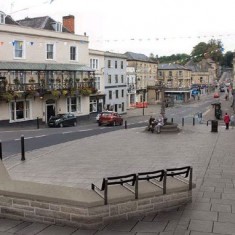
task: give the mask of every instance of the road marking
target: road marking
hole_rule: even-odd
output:
[[[41,135],[39,136],[35,136],[35,138],[45,137],[47,135]]]
[[[94,129],[87,129],[85,130],[79,130],[79,132],[81,132],[90,131]]]
[[[23,139],[32,139],[34,137],[26,137]]]
[[[14,141],[19,141],[21,139],[14,139]]]
[[[73,133],[73,131],[70,131],[66,132],[62,132],[62,134],[66,134]]]

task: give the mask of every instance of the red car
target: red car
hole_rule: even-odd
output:
[[[219,98],[219,94],[218,93],[214,93],[214,98]]]
[[[107,112],[102,112],[99,118],[98,123],[99,126],[104,125],[112,125],[114,126],[119,125],[123,125],[123,119],[119,114],[115,112],[110,112],[111,111]]]

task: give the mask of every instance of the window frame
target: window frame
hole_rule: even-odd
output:
[[[108,68],[111,68],[111,60],[108,60]]]
[[[78,60],[77,56],[78,58],[77,53],[78,55],[77,50],[77,46],[70,46],[70,61],[77,61]],[[72,53],[71,50],[73,47],[75,49],[75,53]],[[76,59],[72,59],[72,54],[75,58]]]
[[[109,94],[108,92],[109,96],[109,100],[112,100],[112,90],[109,90]]]
[[[55,44],[53,43],[46,43],[46,60],[55,60]],[[52,46],[52,51],[48,51],[48,47],[49,45]],[[49,54],[47,53],[52,53],[52,58],[48,58],[48,56]]]
[[[14,59],[25,59],[25,42],[22,40],[14,40],[13,48],[14,52],[13,50],[14,55]],[[17,51],[21,52],[21,56],[16,56],[17,53],[15,52],[19,52]],[[18,49],[16,47],[16,44],[17,46],[19,42],[19,47],[22,47]]]
[[[17,101],[13,100],[15,101],[10,101],[9,106],[10,118],[10,122],[12,123],[14,122],[18,122],[26,120],[30,120],[31,118],[31,105],[30,100],[15,100]],[[15,103],[21,103],[19,102],[23,103],[23,118],[17,118],[17,112],[20,110],[17,110],[17,104]]]
[[[82,112],[81,108],[82,110],[81,105],[81,96],[69,96],[71,97],[67,97],[66,104],[67,102],[66,108],[68,113],[73,113],[73,114],[77,113],[81,113]],[[76,100],[76,104],[72,104],[71,102],[73,98],[74,99]],[[75,111],[72,111],[72,105],[75,105]]]

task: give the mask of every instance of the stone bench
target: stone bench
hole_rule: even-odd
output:
[[[189,186],[189,181],[179,175],[171,175],[170,171],[164,171],[167,175],[166,180],[155,179],[153,174],[139,173],[138,190],[138,198],[136,198],[134,193],[135,185],[129,184],[129,188],[124,188],[121,184],[113,185],[109,185],[109,199],[107,205],[104,205],[104,199],[93,190],[37,183],[15,180],[11,179],[2,161],[0,161],[0,212],[1,216],[7,218],[20,219],[26,221],[34,221],[51,224],[62,224],[66,225],[92,229],[112,221],[122,219],[128,219],[137,215],[145,215],[149,213],[170,209],[184,204],[191,201],[192,196],[192,192]],[[163,187],[166,182],[165,195],[163,192]],[[192,188],[196,186],[192,183]]]

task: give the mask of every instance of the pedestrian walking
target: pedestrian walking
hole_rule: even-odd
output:
[[[235,115],[233,114],[232,114],[230,119],[230,123],[232,127],[233,130],[235,123]]]
[[[230,117],[227,113],[225,113],[224,120],[224,122],[226,126],[226,130],[228,130],[229,129]]]

